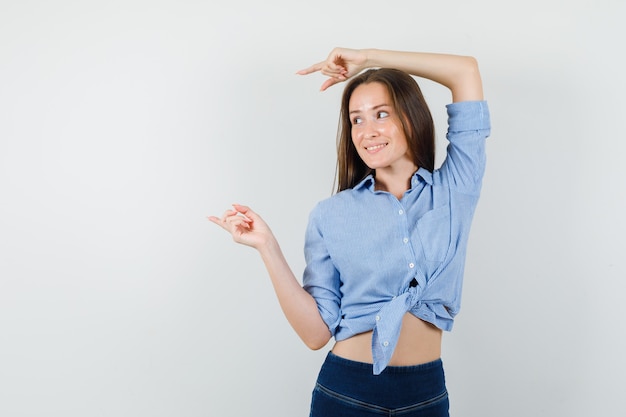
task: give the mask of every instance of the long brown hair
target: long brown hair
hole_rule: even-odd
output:
[[[349,101],[355,89],[360,85],[377,82],[385,86],[391,98],[393,107],[399,114],[405,136],[415,165],[426,169],[432,172],[434,168],[435,154],[435,134],[432,116],[421,91],[415,79],[411,75],[396,69],[383,68],[368,70],[350,80],[346,86],[342,96],[340,118],[337,141],[337,192],[353,187],[373,171],[360,158],[352,141],[351,132],[352,127],[349,112]]]

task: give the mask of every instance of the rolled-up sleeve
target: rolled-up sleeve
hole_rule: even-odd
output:
[[[311,212],[305,236],[305,254],[306,266],[303,277],[303,286],[305,290],[313,296],[317,303],[318,309],[322,318],[327,325],[333,337],[341,319],[340,305],[341,301],[340,284],[339,274],[333,263],[323,238],[323,234],[319,222],[319,210],[316,208]]]
[[[458,191],[470,194],[479,194],[486,163],[485,140],[490,134],[491,128],[489,110],[486,101],[467,101],[454,103],[447,105],[448,121],[448,127],[447,138],[449,142],[446,159],[439,170],[441,175],[445,177],[447,183]]]

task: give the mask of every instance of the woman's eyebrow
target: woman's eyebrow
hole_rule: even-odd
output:
[[[382,107],[389,107],[389,105],[385,103],[384,104],[380,104],[372,107],[370,110],[376,110]],[[362,111],[360,110],[352,110],[354,111],[350,111],[349,114],[359,113]]]

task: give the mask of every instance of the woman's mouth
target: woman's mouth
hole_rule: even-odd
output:
[[[388,145],[385,143],[381,144],[373,145],[372,146],[366,147],[365,148],[368,152],[372,152],[377,151],[383,148]]]

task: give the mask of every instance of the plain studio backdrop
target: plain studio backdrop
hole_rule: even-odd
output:
[[[234,202],[251,205],[273,228],[297,277],[302,275],[304,230],[312,205],[332,194],[335,165],[335,139],[342,84],[320,94],[322,75],[296,76],[295,71],[325,58],[333,46],[443,52],[472,55],[478,58],[493,119],[486,176],[470,239],[462,310],[451,333],[444,334],[444,358],[453,416],[624,416],[623,389],[626,385],[625,290],[626,181],[624,130],[624,47],[626,7],[622,0],[436,1],[169,1],[4,1],[0,1],[0,416],[306,416],[317,371],[331,344],[317,353],[307,350],[283,317],[260,259],[252,249],[234,244],[226,233],[206,220],[208,214],[220,215]],[[436,119],[439,163],[445,150],[446,104],[451,100],[447,89],[424,80],[420,82]]]

